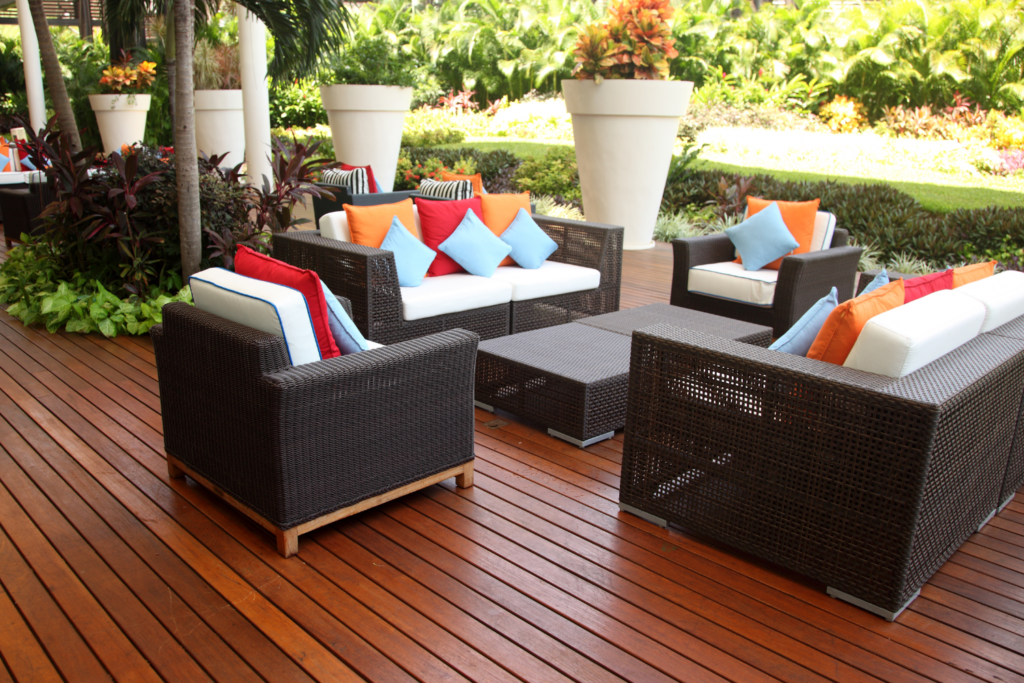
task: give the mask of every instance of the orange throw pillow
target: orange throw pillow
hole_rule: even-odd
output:
[[[457,174],[446,171],[442,171],[442,181],[447,181],[470,180],[472,183],[474,193],[474,197],[483,197],[482,173],[470,175]]]
[[[863,328],[870,319],[886,311],[904,305],[904,281],[900,279],[873,291],[842,303],[832,310],[811,346],[807,357],[839,365],[843,365]]]
[[[953,269],[953,279],[952,288],[957,288],[966,284],[989,277],[993,275],[996,262],[994,260],[989,262],[974,264]]]
[[[379,248],[387,234],[395,215],[412,235],[416,236],[415,223],[415,218],[412,199],[407,199],[397,203],[367,206],[357,206],[344,204],[343,208],[346,213],[352,242],[365,246]]]
[[[777,201],[784,222],[787,228],[801,246],[790,252],[790,254],[800,254],[809,252],[812,245],[816,216],[820,203],[820,198],[812,201],[802,202],[795,202]],[[752,216],[770,206],[774,201],[753,197],[748,197],[747,219]],[[782,257],[766,265],[765,269],[780,270],[782,262]],[[734,261],[742,264],[741,257]]]
[[[489,194],[481,196],[483,221],[495,236],[500,237],[512,222],[518,213],[519,209],[524,209],[527,213],[531,212],[529,191],[518,194]],[[505,257],[499,265],[503,266],[514,265],[514,261],[509,257]]]

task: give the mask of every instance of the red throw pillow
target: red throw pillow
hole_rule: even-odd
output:
[[[481,198],[473,198],[464,200],[446,201],[416,200],[416,205],[419,215],[423,241],[426,245],[436,252],[436,256],[427,273],[432,276],[438,276],[466,271],[448,255],[438,250],[438,246],[452,234],[464,218],[468,209],[472,209],[479,219],[483,220]]]
[[[341,355],[328,324],[327,304],[318,275],[311,270],[301,269],[265,255],[243,246],[238,246],[235,257],[235,270],[237,274],[295,289],[302,293],[307,303],[321,355],[323,359],[333,358]]]
[[[953,288],[953,268],[948,270],[910,279],[904,280],[905,292],[905,303],[909,303],[912,301],[934,292]]]
[[[341,170],[347,171],[359,168],[363,168],[366,170],[369,193],[377,193],[378,191],[372,169],[369,165],[363,166],[355,166],[342,163]]]

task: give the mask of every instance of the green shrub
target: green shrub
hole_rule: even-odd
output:
[[[318,125],[328,125],[327,115],[322,105],[319,87],[313,79],[289,81],[273,81],[269,94],[271,126],[275,128],[311,128]]]
[[[552,195],[571,201],[580,200],[581,196],[575,151],[573,147],[558,146],[550,148],[544,156],[528,159],[521,164],[514,175],[513,180],[518,189],[522,191],[529,191],[533,194]]]
[[[332,56],[325,65],[320,77],[321,82],[325,84],[387,85],[394,86],[411,87],[416,84],[415,67],[415,59],[398,45],[394,45],[384,36],[370,37],[361,33],[353,37],[340,55]]]
[[[459,117],[451,114],[444,110],[422,107],[408,113],[405,119],[402,136],[402,147],[428,147],[440,145],[461,143],[465,140],[466,134],[460,124]]]
[[[680,121],[679,137],[694,141],[699,133],[710,127],[736,127],[775,130],[826,131],[827,127],[814,115],[793,111],[770,105],[734,105],[722,102],[707,104],[692,103]]]

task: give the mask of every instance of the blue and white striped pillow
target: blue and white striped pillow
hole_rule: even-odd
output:
[[[352,170],[329,169],[324,171],[321,178],[321,183],[327,185],[341,187],[348,187],[350,194],[366,194],[370,192],[367,172],[365,168],[357,168]]]
[[[422,180],[418,189],[421,195],[431,197],[454,200],[463,200],[473,198],[473,190],[472,181],[468,180],[446,181],[438,181],[428,178]]]

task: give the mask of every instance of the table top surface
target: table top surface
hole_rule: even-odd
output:
[[[738,340],[765,332],[771,333],[771,328],[743,321],[736,320],[704,312],[660,303],[599,315],[575,321],[579,324],[598,328],[630,336],[634,330],[656,324],[665,323],[688,329],[729,339]]]
[[[503,360],[534,368],[543,372],[580,382],[589,383],[628,373],[630,360],[631,337],[601,329],[576,323],[570,323],[483,341],[479,344],[479,353],[497,357]]]

